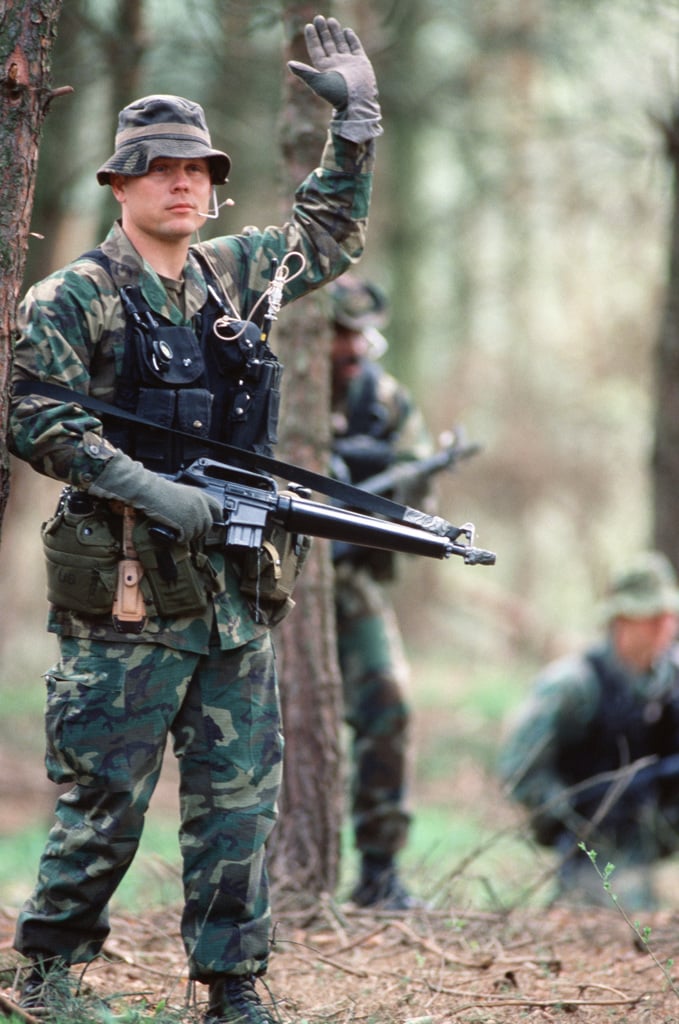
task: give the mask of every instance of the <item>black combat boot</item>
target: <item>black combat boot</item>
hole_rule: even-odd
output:
[[[204,1024],[280,1024],[263,1004],[255,989],[254,976],[246,976],[226,975],[210,984],[209,1004]]]
[[[19,1001],[20,1007],[33,1015],[43,1016],[50,1015],[67,1017],[70,1003],[73,997],[69,980],[69,972],[67,963],[60,957],[30,956],[31,964],[22,985]]]
[[[399,877],[393,857],[389,855],[377,855],[363,854],[360,879],[350,897],[353,902],[362,907],[378,907],[385,910],[405,911],[424,907],[424,903],[410,894]]]

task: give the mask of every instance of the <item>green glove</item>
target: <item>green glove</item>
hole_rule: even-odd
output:
[[[152,519],[173,529],[182,543],[188,543],[206,535],[214,523],[223,520],[223,510],[219,501],[202,488],[167,480],[133,460],[122,451],[118,451],[105,465],[104,469],[89,488],[89,492],[98,497],[116,499],[143,511]]]
[[[317,15],[312,24],[305,25],[305,38],[312,66],[296,61],[288,62],[288,68],[322,98],[334,106],[334,115],[330,128],[334,133],[355,142],[362,142],[382,134],[377,86],[373,68],[358,38],[351,28],[343,29],[335,18],[327,18]]]

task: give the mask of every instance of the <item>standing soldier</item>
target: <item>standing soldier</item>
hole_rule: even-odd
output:
[[[254,980],[268,969],[270,918],[265,846],[275,820],[283,757],[278,692],[269,624],[239,589],[239,566],[220,542],[221,504],[203,490],[166,478],[208,450],[207,438],[266,452],[275,439],[279,366],[260,330],[273,268],[285,264],[284,305],[327,282],[359,258],[365,241],[375,138],[382,130],[373,69],[353,31],[319,15],[305,30],[311,65],[292,62],[289,68],[335,108],[321,164],[300,187],[287,224],[190,244],[193,235],[217,209],[214,189],[226,181],[231,160],[212,145],[201,106],[174,95],[153,95],[133,102],[120,113],[114,153],[96,174],[120,203],[121,216],[102,245],[30,289],[20,310],[11,429],[13,453],[67,486],[56,514],[43,531],[48,564],[49,629],[59,637],[60,659],[47,674],[47,770],[52,780],[73,786],[57,803],[56,819],[42,856],[36,888],[19,915],[15,943],[32,965],[21,996],[25,1008],[58,1012],[57,998],[68,986],[70,966],[94,960],[109,934],[108,903],[134,857],[170,733],[180,769],[180,834],[185,902],[181,929],[192,979],[210,986],[206,1020],[214,1024],[270,1024],[274,1019],[255,991]],[[158,426],[134,425],[101,409],[102,401]]]
[[[343,682],[346,719],[353,732],[352,751],[352,817],[356,845],[361,855],[361,874],[351,898],[360,906],[380,905],[388,909],[407,910],[420,904],[405,887],[397,872],[396,855],[406,843],[412,815],[406,806],[410,711],[406,690],[408,671],[397,620],[385,585],[395,576],[394,554],[380,550],[335,544],[335,597],[339,659]],[[332,406],[335,473],[356,484],[398,462],[430,455],[432,445],[422,418],[406,389],[381,367],[377,359],[386,350],[386,341],[379,330],[389,320],[386,298],[376,286],[347,273],[330,285],[334,333],[332,352]],[[398,500],[420,507],[424,496],[421,487],[417,493],[391,495]]]

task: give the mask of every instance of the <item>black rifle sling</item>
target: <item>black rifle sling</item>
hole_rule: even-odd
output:
[[[383,516],[390,520],[421,528],[439,535],[451,535],[444,529],[452,525],[436,516],[432,516],[346,483],[280,460],[208,438],[201,438],[201,443],[216,454],[233,459],[251,469],[257,469],[315,491],[359,510]],[[173,428],[159,428],[158,424],[121,409],[111,404],[60,385],[45,382],[24,380],[16,383],[13,390],[15,395],[37,395],[81,406],[89,411],[97,412],[145,427],[162,430],[195,443],[196,436]],[[453,527],[460,533],[464,532],[464,528]]]

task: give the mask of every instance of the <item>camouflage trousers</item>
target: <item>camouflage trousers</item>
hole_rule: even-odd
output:
[[[180,774],[180,842],[185,900],[181,932],[193,977],[203,982],[220,973],[263,973],[269,948],[270,908],[264,845],[274,825],[282,768],[282,735],[273,648],[268,633],[239,649],[196,655],[150,644],[109,643],[63,638],[58,663],[47,674],[47,770],[54,782],[75,784],[57,802],[56,817],[41,858],[37,886],[18,917],[15,945],[20,952],[61,956],[69,963],[87,962],[98,954],[109,932],[108,902],[133,860],[141,837],[145,813],[159,777],[166,742],[171,734]]]
[[[407,667],[396,617],[384,589],[366,570],[341,564],[336,571],[335,597],[339,659],[344,691],[345,719],[351,730],[351,813],[356,845],[362,853],[385,856],[396,853],[406,842],[411,816],[406,804],[408,775],[410,710],[407,698]]]

